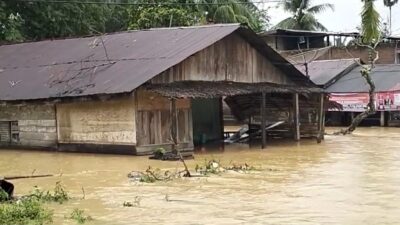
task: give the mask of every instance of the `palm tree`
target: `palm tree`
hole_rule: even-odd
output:
[[[196,2],[201,3],[199,11],[203,12],[206,14],[205,18],[207,23],[242,23],[247,24],[251,28],[256,30],[259,26],[260,21],[257,17],[255,12],[259,9],[249,0],[199,0]]]
[[[326,27],[321,24],[315,17],[315,15],[324,11],[328,9],[334,10],[333,4],[323,4],[311,6],[312,0],[284,0],[281,4],[284,10],[292,14],[292,16],[285,19],[278,23],[274,28],[292,29],[307,30],[316,30],[327,31]]]
[[[368,106],[366,110],[355,117],[352,122],[350,126],[334,134],[349,134],[353,132],[361,122],[365,118],[376,113],[375,102],[375,84],[372,79],[371,75],[373,71],[375,62],[378,58],[378,52],[376,49],[378,43],[379,43],[381,35],[380,16],[375,7],[374,0],[360,0],[363,2],[363,6],[361,16],[361,24],[362,46],[368,48],[369,56],[368,64],[364,65],[359,64],[362,68],[360,71],[361,75],[365,80],[369,87],[369,101]]]
[[[389,7],[390,14],[389,17],[389,34],[391,34],[392,30],[392,7],[399,2],[397,1],[399,0],[384,0],[384,5],[387,7]]]
[[[363,4],[363,7],[361,15],[361,28],[362,40],[365,44],[369,44],[369,45],[373,44],[378,41],[379,41],[381,35],[380,16],[376,9],[374,2],[376,0],[362,0]]]

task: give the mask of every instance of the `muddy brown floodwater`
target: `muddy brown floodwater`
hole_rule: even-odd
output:
[[[51,205],[55,213],[55,224],[72,224],[63,218],[75,208],[83,209],[96,220],[89,224],[108,224],[112,225],[135,224],[326,224],[400,224],[400,129],[390,128],[360,128],[351,136],[328,136],[322,144],[317,144],[311,140],[304,140],[300,143],[276,141],[271,142],[266,150],[254,149],[242,144],[226,146],[225,151],[203,152],[196,154],[196,159],[187,162],[191,168],[207,159],[215,158],[225,162],[245,162],[261,166],[263,170],[252,174],[228,173],[218,176],[177,180],[152,184],[132,183],[127,178],[127,172],[134,170],[145,170],[149,165],[153,167],[173,169],[182,166],[177,162],[166,162],[152,161],[142,157],[78,154],[0,150],[0,174],[13,175],[30,174],[34,169],[36,174],[43,173],[61,173],[62,177],[56,177],[14,181],[17,195],[27,194],[36,185],[44,189],[52,189],[57,181],[61,180],[74,199],[63,205]],[[128,208],[122,206],[124,201],[134,201],[137,195],[140,199],[140,206]],[[81,201],[83,187],[87,196]]]

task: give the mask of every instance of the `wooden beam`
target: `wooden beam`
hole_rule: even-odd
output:
[[[221,136],[221,140],[224,140],[225,136],[224,138],[224,117],[223,102],[223,98],[219,98],[219,118]]]
[[[383,127],[385,126],[385,111],[380,111],[380,126]]]
[[[172,145],[172,150],[173,152],[177,152],[177,143],[178,145],[177,136],[177,121],[176,104],[176,99],[172,98],[171,99],[170,106],[171,124],[171,136],[173,147]]]
[[[266,112],[266,94],[264,91],[262,94],[260,107],[261,119],[261,126],[262,144],[262,148],[263,150],[266,146]]]
[[[295,93],[293,97],[294,116],[294,140],[299,141],[300,139],[300,121],[299,102],[299,94],[297,93]]]
[[[320,94],[320,101],[318,113],[318,127],[317,142],[320,143],[324,138],[324,119],[325,115],[324,102],[325,95],[323,94],[324,93]]]

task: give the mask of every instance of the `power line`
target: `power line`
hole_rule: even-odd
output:
[[[99,2],[93,1],[76,1],[58,0],[60,1],[54,0],[48,0],[50,1],[44,0],[15,0],[16,2],[35,3],[61,4],[78,4],[107,5],[117,5],[140,6],[177,6],[175,5],[184,6],[209,5],[229,5],[233,3],[218,3],[214,2],[210,3],[201,2],[195,3],[196,2],[176,3],[171,2],[155,3],[138,3],[122,2],[118,2],[112,1],[114,2],[106,1]],[[243,2],[239,1],[234,3],[236,4],[243,5],[253,5],[257,4],[274,3],[278,3],[285,2],[282,0],[268,0],[266,1]]]

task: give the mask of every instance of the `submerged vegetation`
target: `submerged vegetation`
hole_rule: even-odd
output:
[[[37,187],[28,195],[20,197],[16,199],[9,200],[8,195],[5,191],[0,188],[0,225],[40,225],[51,224],[53,220],[53,211],[46,207],[46,203],[55,203],[62,204],[71,199],[68,193],[62,185],[61,182],[57,182],[53,190],[51,191],[45,191],[41,190]],[[75,209],[67,219],[75,220],[79,225],[92,220],[92,217],[85,215],[83,210]]]
[[[87,215],[85,215],[85,211],[81,209],[75,208],[72,212],[68,218],[69,219],[74,220],[76,223],[81,224],[85,224],[85,223],[93,220],[93,218],[91,216]]]
[[[227,171],[234,171],[240,173],[247,173],[253,171],[258,171],[262,168],[257,168],[247,163],[241,164],[234,163],[230,162],[227,166],[223,166],[220,161],[214,159],[210,160],[205,159],[202,164],[197,164],[194,169],[197,174],[190,177],[198,177],[220,174]],[[146,183],[154,183],[158,181],[169,181],[177,178],[188,177],[184,175],[187,173],[186,169],[180,172],[177,168],[174,173],[169,170],[161,170],[157,168],[153,169],[152,167],[148,167],[148,168],[145,172],[137,171],[133,171],[128,174],[128,178],[134,181]]]
[[[53,191],[54,192],[48,191],[43,191],[36,187],[30,196],[32,198],[36,198],[41,200],[45,202],[55,202],[61,204],[62,204],[70,199],[69,195],[61,184],[61,182],[57,182]]]
[[[9,201],[0,203],[0,225],[24,225],[28,224],[37,225],[49,224],[52,222],[53,212],[44,206],[42,201],[40,199],[33,197],[28,197],[20,200],[14,201]]]
[[[233,171],[241,173],[245,173],[247,172],[261,170],[261,168],[257,168],[254,166],[250,165],[247,163],[242,164],[232,163],[232,162],[227,165],[228,166],[223,166],[220,161],[214,159],[209,161],[205,160],[204,159],[204,163],[201,165],[197,164],[195,170],[199,173],[204,175],[213,174],[219,174],[223,172],[229,171]]]

